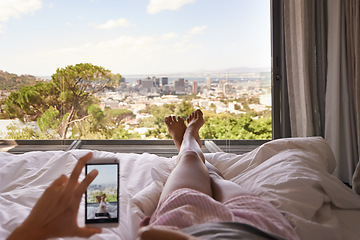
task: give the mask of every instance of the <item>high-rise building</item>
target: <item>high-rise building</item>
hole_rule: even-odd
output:
[[[177,87],[184,87],[185,85],[185,83],[184,78],[180,78],[175,80],[174,81],[174,85],[175,89]]]
[[[206,79],[206,85],[209,90],[211,87],[211,79],[212,78],[208,77]]]
[[[223,93],[225,94],[229,94],[231,89],[231,85],[230,84],[226,82],[226,83],[223,84]]]
[[[174,80],[174,89],[176,93],[184,93],[185,91],[185,83],[184,78],[181,78]]]
[[[196,81],[194,81],[193,84],[193,94],[197,94],[198,92],[198,85]]]
[[[153,80],[149,77],[145,78],[147,79],[142,80],[141,84],[142,88],[144,88],[148,90],[150,90],[153,86]]]
[[[167,85],[168,85],[168,77],[162,77],[162,86]]]
[[[156,87],[160,87],[160,79],[155,77],[153,77],[153,86]]]

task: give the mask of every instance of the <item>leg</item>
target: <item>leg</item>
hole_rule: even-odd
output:
[[[201,147],[201,142],[198,131],[204,123],[202,112],[200,110],[196,110],[187,118],[188,126],[187,128],[184,122],[180,120],[176,121],[176,118],[170,117],[165,118],[165,123],[166,123],[170,133],[173,137],[175,143],[179,148],[179,155],[177,165],[171,173],[165,185],[160,198],[160,201],[173,191],[183,188],[190,188],[204,193],[210,196],[212,196],[210,177],[207,169],[204,163],[205,159],[200,147]],[[180,136],[180,132],[184,132],[184,136]]]
[[[216,176],[211,176],[211,185],[213,193],[213,198],[218,201],[223,203],[229,200],[242,195],[251,195],[252,193],[235,183],[228,180],[223,179]]]
[[[216,167],[206,162],[205,164],[208,169],[209,174],[211,178],[211,186],[213,194],[213,198],[218,201],[223,203],[229,200],[239,196],[242,195],[248,195],[252,194],[252,193],[235,183],[225,179],[224,178],[223,176]]]

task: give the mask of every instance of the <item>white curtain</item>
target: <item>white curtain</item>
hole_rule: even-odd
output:
[[[293,137],[316,136],[324,136],[326,75],[326,29],[325,0],[306,0],[288,1],[283,1],[284,13],[284,32],[286,71],[286,75],[288,90],[289,111],[291,127],[291,134]]]
[[[308,22],[310,21],[307,14],[306,1],[284,1],[284,21],[286,69],[287,73],[289,102],[290,109],[289,109],[291,129],[292,136],[313,136],[313,110],[307,106],[311,106],[310,85],[310,76],[308,60],[310,58],[307,50],[309,41],[307,41],[311,32],[307,31]]]
[[[359,24],[360,0],[297,0],[291,1],[283,0],[283,8],[286,76],[288,91],[291,128],[291,136],[296,137],[312,136],[316,135],[325,137],[331,147],[338,162],[338,166],[334,173],[344,182],[351,184],[354,171],[359,160],[360,125],[359,120],[360,89],[359,60],[360,47],[359,30]]]
[[[359,22],[355,20],[355,16],[352,11],[355,10],[359,14],[359,1],[328,0],[328,68],[326,98],[326,113],[325,138],[329,143],[338,162],[338,165],[334,173],[337,176],[343,181],[348,183],[352,183],[352,177],[359,159],[358,143],[359,121],[357,114],[356,105],[359,105],[359,92],[354,91],[359,84],[360,79],[358,74],[359,68],[356,64],[356,57],[359,53],[358,45]],[[355,39],[357,42],[357,47],[354,43]]]

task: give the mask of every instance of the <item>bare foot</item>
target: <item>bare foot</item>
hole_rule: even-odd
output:
[[[191,133],[198,143],[201,148],[202,145],[201,140],[199,135],[199,131],[201,127],[202,127],[204,123],[203,114],[201,110],[199,109],[195,110],[197,111],[192,112],[186,120],[188,124],[187,130]]]
[[[183,140],[183,136],[185,132],[186,128],[185,122],[183,121],[185,120],[178,116],[177,117],[173,116],[169,116],[164,118],[164,120],[167,126],[169,132],[172,137],[175,144],[179,152]]]

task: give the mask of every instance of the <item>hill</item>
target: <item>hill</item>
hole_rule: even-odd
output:
[[[22,75],[18,76],[18,75],[0,70],[0,90],[14,90],[19,91],[22,87],[34,85],[37,81],[42,81],[34,76],[30,75]]]

